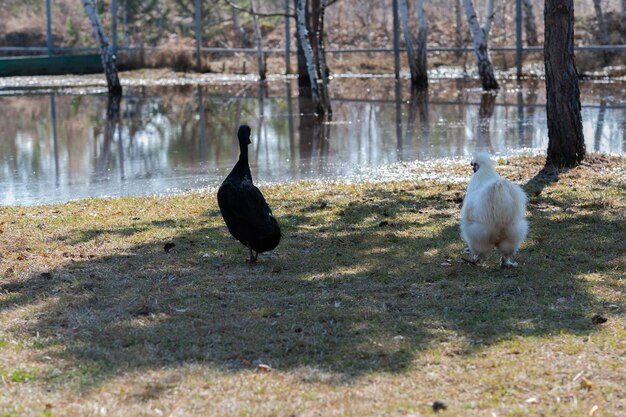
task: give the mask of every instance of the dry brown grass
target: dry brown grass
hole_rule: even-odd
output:
[[[431,415],[433,400],[446,402],[445,416],[588,416],[595,405],[599,416],[620,416],[626,411],[624,271],[626,267],[626,160],[595,157],[580,167],[561,174],[558,182],[530,181],[541,169],[541,158],[521,158],[500,162],[498,170],[513,181],[528,183],[530,234],[519,255],[520,269],[500,270],[495,257],[482,268],[466,264],[456,222],[466,183],[416,182],[341,184],[298,183],[263,188],[282,226],[285,238],[273,253],[261,255],[257,266],[246,265],[246,250],[228,235],[217,208],[214,191],[173,197],[94,199],[51,206],[2,208],[0,314],[0,415],[82,416],[87,415],[310,416]],[[465,164],[434,168],[470,176]],[[166,253],[165,243],[176,244]]]

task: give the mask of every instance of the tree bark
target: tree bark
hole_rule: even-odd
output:
[[[572,167],[578,165],[585,158],[585,146],[582,125],[580,98],[577,69],[575,65],[573,36],[574,26],[574,13],[573,0],[546,0],[544,8],[545,39],[544,52],[548,134],[549,138],[547,154],[547,164],[561,168],[566,167]]]
[[[304,64],[306,68],[306,74],[309,80],[312,101],[314,106],[318,109],[318,114],[323,114],[323,110],[321,104],[320,95],[317,81],[316,68],[314,61],[312,46],[310,41],[309,32],[307,28],[306,13],[306,0],[297,0],[296,14],[297,24],[297,30],[300,47],[305,60]]]
[[[488,40],[489,33],[493,16],[493,0],[488,0],[486,8],[485,24],[483,28],[480,27],[476,13],[473,4],[472,0],[464,0],[464,7],[470,30],[473,40],[474,50],[476,58],[479,75],[483,90],[489,91],[499,89],[494,73],[492,64],[489,57]]]
[[[253,0],[249,0],[249,4],[251,13],[253,18],[253,23],[255,34],[255,40],[257,51],[257,57],[259,76],[261,81],[265,81],[267,72],[266,67],[266,63],[264,53],[262,47],[262,37],[259,24],[258,18]]]
[[[455,47],[460,48],[464,46],[464,38],[462,20],[462,11],[461,0],[455,0]],[[465,54],[461,51],[456,51],[454,55],[458,58]]]
[[[108,39],[103,29],[95,7],[92,0],[83,0],[83,6],[92,26],[94,36],[99,47],[104,71],[107,82],[108,90],[110,95],[121,95],[122,91],[115,62],[115,57]]]
[[[523,10],[524,26],[526,34],[526,42],[528,46],[534,46],[539,45],[533,7],[532,0],[523,0],[522,4],[523,6]]]
[[[601,0],[593,0],[594,7],[598,26],[599,40],[602,45],[609,45],[609,38],[607,26],[604,17],[602,9]],[[602,52],[603,62],[605,66],[609,64],[610,58],[609,54],[605,51]]]
[[[317,67],[318,75],[322,81],[321,95],[322,101],[324,107],[325,113],[332,114],[329,92],[328,88],[329,80],[329,72],[326,61],[324,42],[324,23],[327,0],[321,0],[320,8],[318,16],[317,34],[316,38],[317,44]]]
[[[419,89],[425,89],[428,85],[427,62],[427,41],[428,27],[426,14],[424,8],[424,0],[416,0],[416,7],[415,11],[418,24],[417,51],[418,71],[419,69],[418,76],[419,80],[416,86]]]
[[[249,48],[252,44],[246,32],[241,26],[239,21],[238,12],[236,8],[231,6],[231,14],[233,25],[234,30],[240,40],[242,48]]]
[[[425,27],[420,27],[419,40],[424,44],[418,46],[416,51],[408,20],[408,8],[406,0],[398,0],[399,11],[407,52],[411,76],[411,84],[412,88],[421,89],[427,88],[428,84],[426,66],[426,61],[425,46],[426,38]],[[425,24],[425,17],[423,22],[419,20],[424,13],[422,1],[416,0],[417,9],[422,9],[421,12],[417,10],[416,11],[420,25]]]

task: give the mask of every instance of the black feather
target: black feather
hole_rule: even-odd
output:
[[[240,154],[239,159],[230,173],[223,182],[217,193],[218,205],[230,233],[245,246],[250,249],[250,261],[256,261],[256,255],[253,256],[252,251],[259,253],[269,251],[275,248],[281,240],[281,233],[279,225],[274,216],[261,191],[253,183],[248,160],[248,144],[250,144],[250,127],[246,125],[241,125],[237,134],[240,147]]]

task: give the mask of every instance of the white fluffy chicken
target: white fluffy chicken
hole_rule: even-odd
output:
[[[474,173],[468,185],[467,192],[462,205],[460,223],[461,237],[469,246],[473,262],[478,262],[485,259],[494,247],[498,249],[501,254],[501,264],[502,268],[518,266],[512,259],[527,235],[528,225],[525,216],[527,198],[520,186],[501,177],[495,170],[487,152],[480,152],[475,155],[471,162]]]

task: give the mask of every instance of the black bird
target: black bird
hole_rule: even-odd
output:
[[[240,149],[239,159],[230,173],[223,182],[218,191],[217,196],[219,208],[230,233],[245,246],[249,249],[250,255],[249,262],[255,262],[259,253],[272,250],[277,246],[281,238],[281,233],[279,225],[260,190],[253,185],[251,173],[248,161],[248,146],[251,142],[250,138],[251,128],[246,125],[241,125],[237,133]]]

